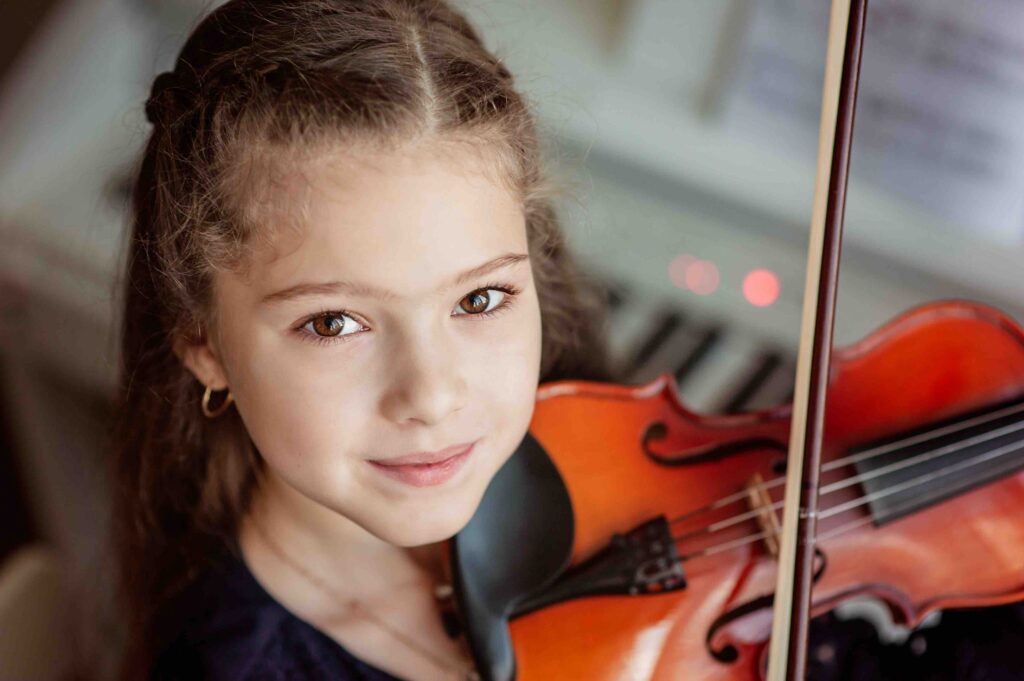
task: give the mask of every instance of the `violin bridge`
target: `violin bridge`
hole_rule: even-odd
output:
[[[773,508],[774,503],[766,488],[764,480],[760,473],[754,473],[748,481],[747,485],[748,501],[752,511],[757,511],[756,520],[764,535],[764,542],[768,551],[773,558],[778,558],[779,552],[779,538],[781,534],[781,527],[779,519]]]

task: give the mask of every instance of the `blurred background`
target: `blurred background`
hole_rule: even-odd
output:
[[[611,313],[608,331],[619,381],[636,383],[673,373],[685,404],[699,412],[722,413],[780,405],[791,397],[811,208],[828,11],[827,0],[459,0],[533,102],[557,170],[574,189],[563,208],[572,242],[588,271],[607,288]],[[119,317],[114,280],[120,257],[132,165],[149,131],[142,109],[155,73],[169,68],[190,27],[211,3],[194,0],[1,0],[0,13],[0,678],[107,678],[119,627],[109,612],[110,564],[105,543],[104,431],[114,388]],[[836,333],[837,345],[849,344],[914,305],[939,298],[977,299],[1024,321],[1024,126],[1024,4],[1008,0],[871,0],[848,200]]]

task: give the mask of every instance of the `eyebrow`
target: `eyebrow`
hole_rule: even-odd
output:
[[[344,293],[355,296],[369,297],[384,301],[398,299],[398,294],[375,286],[358,282],[335,280],[321,283],[301,283],[267,295],[261,299],[260,304],[265,305],[279,303],[284,301],[329,294]],[[528,254],[520,253],[508,253],[458,274],[447,287],[453,287],[493,271],[528,260]],[[437,291],[446,288],[443,284]]]

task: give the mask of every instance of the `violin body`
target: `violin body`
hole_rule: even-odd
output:
[[[687,411],[667,373],[645,385],[630,386],[563,380],[542,385],[529,431],[555,466],[572,507],[571,547],[565,571],[606,548],[609,539],[660,515],[668,517],[685,580],[659,592],[570,598],[514,617],[508,607],[507,633],[514,649],[514,678],[524,681],[583,679],[589,681],[762,680],[771,628],[771,598],[777,575],[773,541],[780,517],[791,406],[717,418]],[[912,626],[935,609],[1001,604],[1024,598],[1024,444],[1024,406],[1016,410],[1014,400],[1024,400],[1024,330],[1005,314],[978,304],[959,301],[928,304],[905,313],[856,344],[834,351],[827,397],[817,546],[822,560],[812,592],[812,614],[821,614],[854,595],[871,594],[889,604],[896,620]],[[486,678],[509,677],[509,671],[491,674],[481,643],[470,641]],[[472,599],[463,588],[460,609],[473,609]],[[530,570],[526,551],[516,569]]]

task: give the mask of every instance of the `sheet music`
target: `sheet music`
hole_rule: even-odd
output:
[[[884,188],[931,209],[967,231],[1013,245],[1024,241],[1024,80],[1024,2],[1012,0],[870,0],[854,137],[852,177]],[[760,0],[755,2],[733,86],[724,104],[724,124],[739,135],[752,136],[802,155],[813,163],[817,141],[829,5],[828,0]]]

